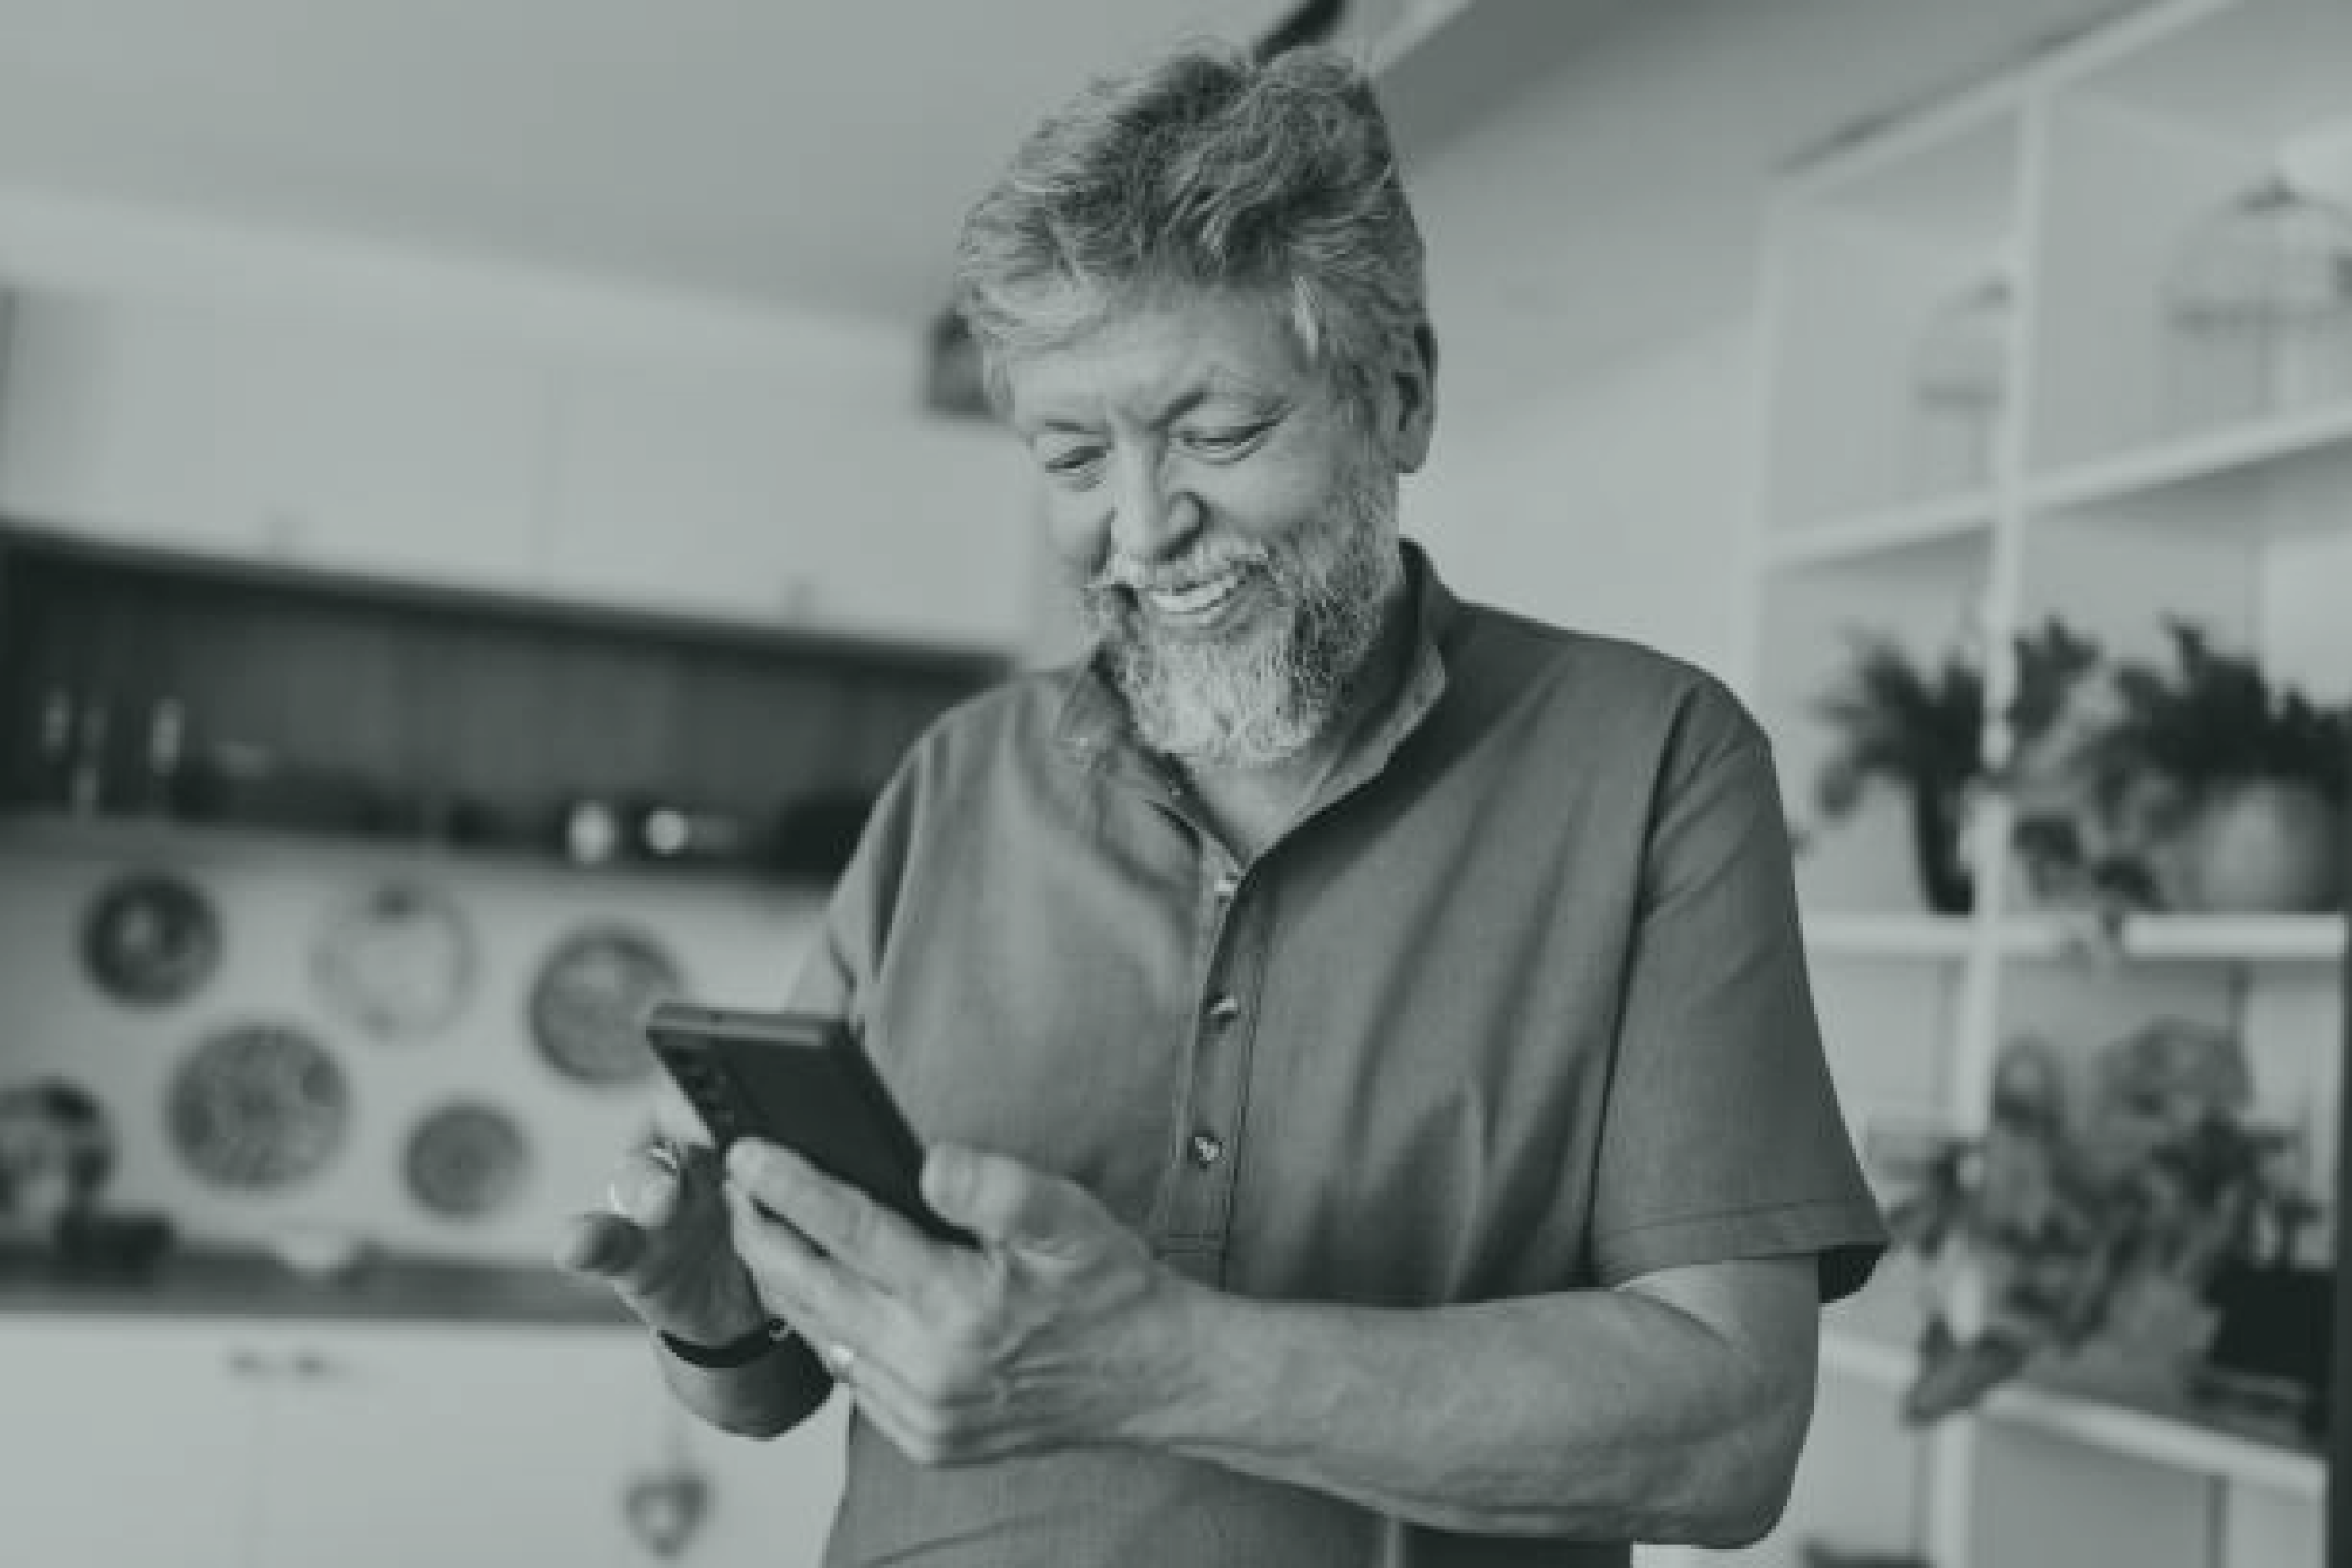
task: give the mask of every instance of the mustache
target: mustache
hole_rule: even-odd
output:
[[[1273,552],[1265,545],[1250,542],[1221,542],[1202,545],[1172,560],[1143,561],[1114,551],[1084,583],[1088,594],[1101,594],[1121,587],[1136,593],[1171,590],[1238,568],[1266,568],[1273,563]]]

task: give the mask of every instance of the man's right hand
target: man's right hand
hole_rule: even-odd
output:
[[[632,1152],[614,1171],[606,1211],[575,1216],[553,1259],[565,1270],[608,1282],[627,1308],[649,1327],[697,1344],[716,1345],[734,1341],[761,1326],[767,1316],[751,1278],[734,1251],[718,1156],[705,1145],[666,1140],[665,1145]]]

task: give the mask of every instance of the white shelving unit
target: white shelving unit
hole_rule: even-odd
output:
[[[2352,146],[2352,6],[2342,0],[2164,0],[1787,174],[1766,250],[1763,389],[1747,689],[1774,738],[1792,812],[1811,822],[1815,776],[1832,743],[1815,704],[1847,665],[1857,632],[1892,638],[1925,667],[1960,646],[2003,654],[2015,635],[2056,616],[2116,657],[2155,658],[2176,615],[2323,701],[2352,698],[2352,364],[2336,382],[2220,401],[2168,333],[2168,280],[2199,226],[2318,135]],[[1972,907],[1938,914],[1923,904],[1905,803],[1879,791],[1844,821],[1809,831],[1798,871],[1806,936],[1832,1066],[1857,1133],[1982,1129],[2003,1044],[2031,1032],[2075,1060],[2159,1017],[2226,1025],[2245,1043],[2262,1117],[2303,1132],[2317,1198],[2335,1163],[2345,921],[2339,915],[2137,915],[2110,925],[2082,911],[2040,905],[2012,863],[2006,807],[1986,806],[1967,839]],[[1915,1375],[1920,1275],[1899,1258],[1827,1331],[1821,1411],[1789,1523],[1737,1561],[1781,1568],[1807,1538],[1959,1568],[2047,1559],[2149,1568],[2317,1568],[2325,1470],[2315,1455],[2028,1379],[1925,1431],[1902,1426],[1898,1400]],[[2014,673],[1990,660],[1990,709],[2000,714]],[[2010,741],[1997,717],[1983,737],[1988,758],[2004,757]]]
[[[2080,1444],[2233,1482],[2242,1482],[2316,1505],[2325,1483],[2324,1465],[2318,1457],[2175,1418],[2110,1405],[2101,1405],[2026,1385],[2011,1385],[1990,1396],[1983,1416],[1995,1423],[2064,1437]],[[1916,1373],[1916,1358],[1908,1352],[1864,1336],[1825,1334],[1821,1354],[1826,1369],[1896,1396],[1908,1385]]]

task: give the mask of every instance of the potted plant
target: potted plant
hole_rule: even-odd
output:
[[[1989,782],[1982,752],[1986,684],[1980,664],[1964,653],[1948,653],[1934,670],[1918,667],[1898,642],[1881,633],[1852,632],[1853,662],[1841,682],[1816,700],[1813,711],[1836,731],[1836,743],[1815,776],[1814,804],[1824,822],[1848,816],[1873,783],[1890,784],[1905,793],[1923,894],[1930,908],[1944,914],[1965,914],[1973,903],[1973,888],[1962,852],[1960,829],[1974,790]],[[2021,742],[2029,743],[2047,734],[2065,707],[2070,691],[2098,662],[2097,647],[2054,619],[2013,641],[2017,676],[2009,725]]]
[[[2174,908],[2229,912],[2322,910],[2341,900],[2338,823],[2347,793],[2347,754],[2352,754],[2352,706],[2330,709],[2269,678],[2251,658],[2218,650],[2198,626],[2174,617],[2166,622],[2172,656],[2168,667],[2148,663],[2122,664],[2113,674],[2113,714],[2086,750],[2091,795],[2107,836],[2135,842],[2147,866],[2151,901]]]
[[[1903,1403],[1906,1419],[1924,1423],[1974,1405],[1988,1392],[2039,1361],[2095,1364],[2109,1391],[2180,1402],[2220,1318],[2210,1294],[2217,1279],[2265,1251],[2265,1237],[2290,1238],[2313,1206],[2281,1173],[2293,1138],[2249,1121],[2250,1077],[2235,1038],[2204,1025],[2162,1019],[2110,1044],[2093,1061],[2086,1084],[2072,1089],[2054,1050],[2032,1037],[2011,1041],[1999,1068],[1991,1122],[1983,1137],[1935,1139],[1906,1172],[1912,1187],[1888,1212],[1895,1242],[1922,1261],[1929,1296],[1918,1373]]]

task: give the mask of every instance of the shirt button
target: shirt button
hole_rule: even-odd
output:
[[[1230,901],[1239,890],[1239,877],[1228,870],[1219,873],[1213,885],[1213,897],[1222,902]]]
[[[1240,1016],[1242,1009],[1240,1002],[1230,994],[1219,996],[1209,1007],[1207,1016],[1210,1021],[1220,1026],[1228,1025]]]
[[[1197,1132],[1190,1138],[1190,1152],[1193,1164],[1204,1169],[1214,1166],[1222,1157],[1224,1152],[1224,1142],[1213,1134],[1206,1132]]]

